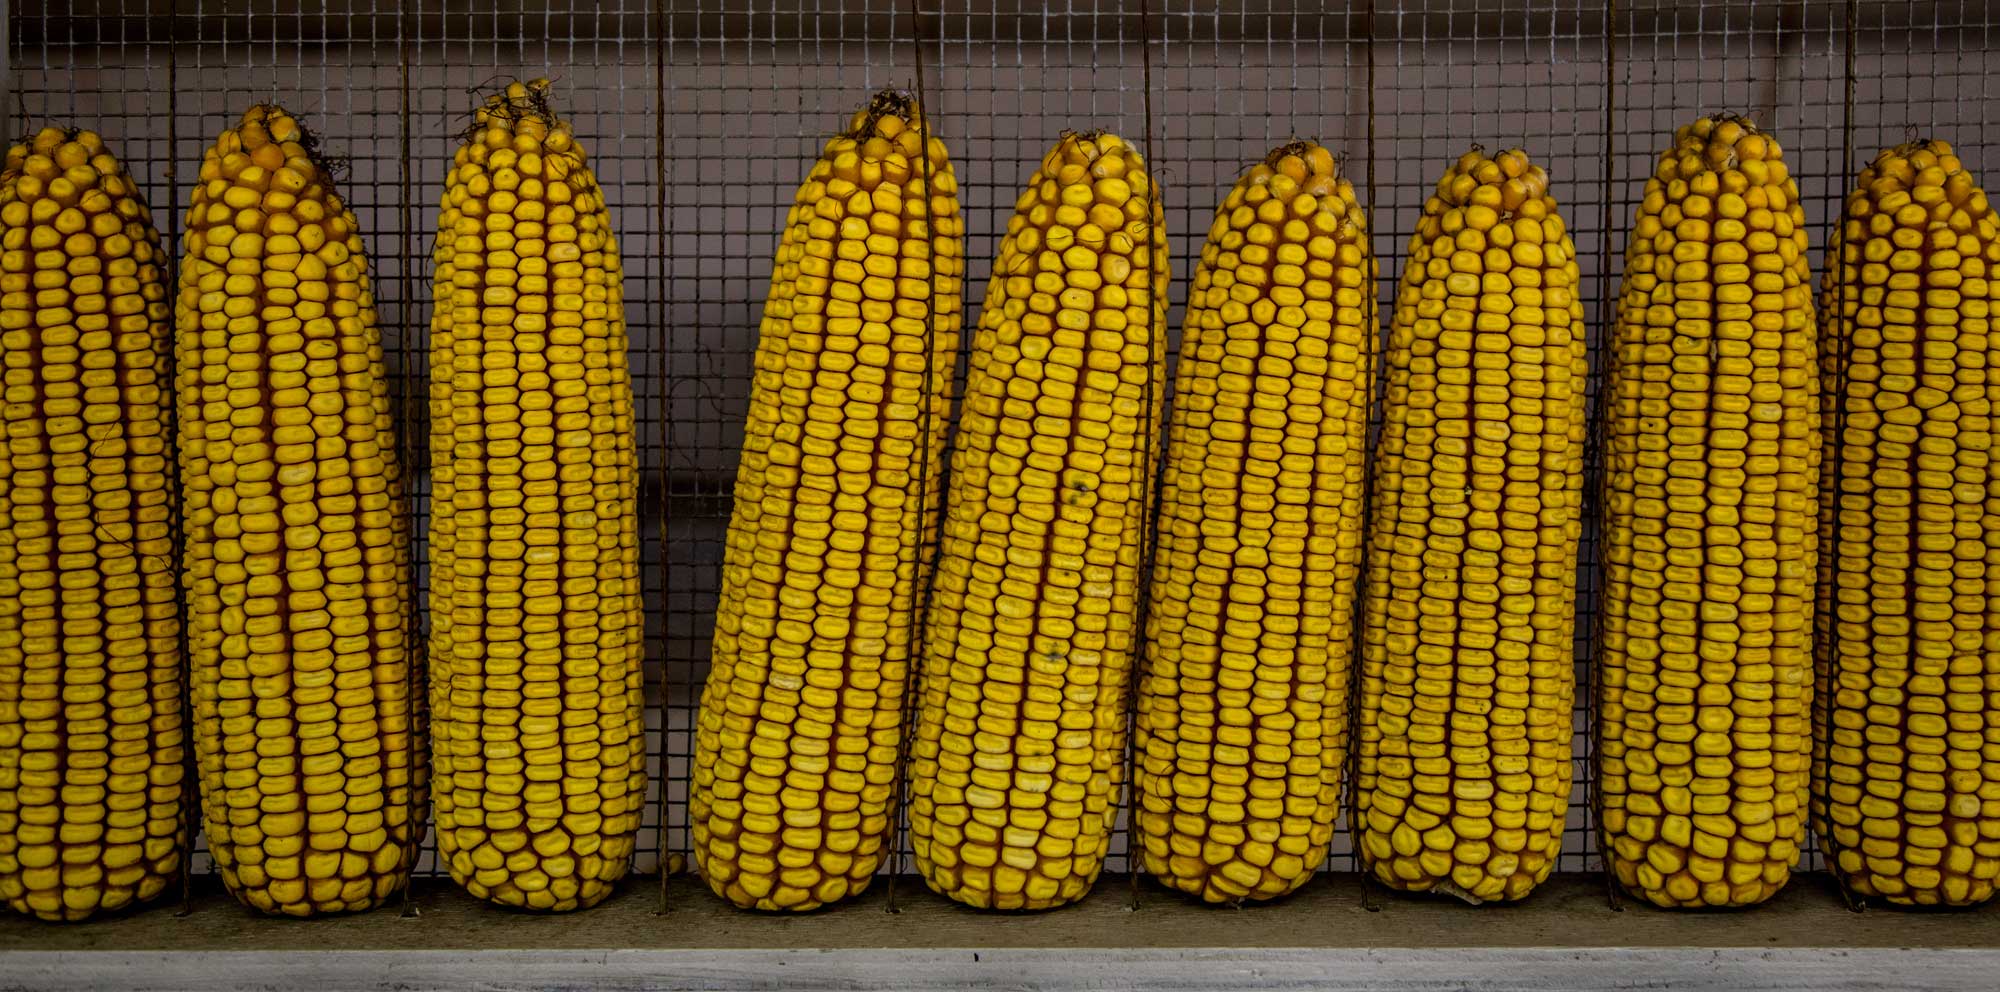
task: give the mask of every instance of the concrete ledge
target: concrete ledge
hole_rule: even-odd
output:
[[[1762,989],[1779,990],[1993,989],[2000,986],[2000,906],[1965,912],[1848,911],[1824,877],[1806,876],[1767,906],[1731,913],[1673,913],[1632,906],[1612,912],[1595,876],[1559,876],[1520,906],[1468,907],[1446,900],[1367,895],[1357,878],[1333,874],[1278,904],[1234,910],[1205,907],[1146,883],[1135,910],[1124,878],[1104,878],[1092,898],[1065,910],[1027,917],[966,911],[900,879],[898,913],[889,913],[884,883],[853,904],[792,918],[734,911],[709,895],[697,880],[676,876],[662,914],[655,879],[637,879],[596,909],[557,917],[500,911],[465,897],[443,879],[420,879],[414,917],[395,910],[309,921],[258,918],[207,885],[184,916],[168,905],[85,925],[51,925],[15,918],[0,920],[0,989],[428,989],[433,988],[743,990],[963,989],[1382,990]]]
[[[789,950],[785,951],[657,950],[550,951],[26,952],[8,956],[0,986],[55,990],[311,989],[662,990],[829,992],[852,990],[1125,989],[1284,992],[1291,990],[1648,990],[1976,990],[1993,988],[2000,952],[1963,950],[1725,949],[1280,949],[1188,948],[1169,950]]]

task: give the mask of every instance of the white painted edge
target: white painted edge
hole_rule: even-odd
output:
[[[1587,990],[1780,990],[1790,992],[1915,989],[1948,992],[2000,989],[2000,946],[1991,949],[1847,948],[1538,948],[1388,949],[1319,948],[1033,949],[553,950],[21,951],[0,953],[0,989],[225,992],[274,989],[379,990],[475,988],[489,992],[586,989],[739,992],[851,992],[855,990],[1165,990],[1169,992],[1267,992],[1372,990],[1569,992]]]

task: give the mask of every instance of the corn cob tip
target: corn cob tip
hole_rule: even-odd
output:
[[[1750,133],[1757,133],[1759,129],[1753,117],[1728,110],[1723,110],[1698,118],[1688,126],[1704,136],[1729,124],[1734,124]]]
[[[1263,164],[1276,171],[1307,174],[1334,174],[1342,163],[1329,151],[1314,141],[1299,139],[1273,148],[1265,157]],[[1303,178],[1302,174],[1294,178]]]
[[[565,153],[574,150],[579,163],[585,158],[580,145],[575,142],[572,126],[559,117],[549,96],[552,83],[544,77],[526,81],[514,81],[487,96],[483,105],[475,110],[473,123],[464,136],[466,143],[482,142],[490,149],[514,147],[518,153],[532,150]]]
[[[1147,166],[1139,149],[1114,133],[1099,129],[1080,131],[1065,129],[1041,162],[1042,175],[1062,185],[1069,185],[1087,175],[1101,185],[1111,182],[1119,184],[1101,191],[1113,205],[1122,204],[1128,196],[1147,194],[1151,187]]]
[[[1436,190],[1442,207],[1467,207],[1460,215],[1439,211],[1440,218],[1454,218],[1444,223],[1459,223],[1483,232],[1508,219],[1554,220],[1557,229],[1552,236],[1561,237],[1561,220],[1548,193],[1550,182],[1546,169],[1534,164],[1523,149],[1509,149],[1490,156],[1476,143],[1441,177]]]
[[[1943,192],[1942,202],[1953,208],[1965,208],[1973,218],[1985,217],[1991,208],[1987,196],[1947,141],[1925,138],[1915,139],[1883,151],[1864,173],[1846,205],[1851,213],[1877,207],[1876,200],[1893,203],[1885,198],[1899,189],[1916,200],[1921,208],[1929,211],[1938,209],[1939,199],[1925,189],[1936,188]],[[1911,204],[1904,202],[1897,210],[1908,209]]]
[[[1288,202],[1299,192],[1314,198],[1300,206],[1302,215],[1310,215],[1327,196],[1334,196],[1343,203],[1352,199],[1353,185],[1342,176],[1343,159],[1317,143],[1307,140],[1296,140],[1272,149],[1262,161],[1246,172],[1245,179],[1250,185],[1268,185],[1272,194]]]
[[[4,171],[8,181],[23,177],[37,181],[24,191],[30,198],[47,191],[59,201],[76,201],[85,190],[100,189],[109,197],[121,197],[137,191],[120,163],[109,153],[100,136],[88,130],[50,126],[10,146],[6,153]],[[49,185],[59,177],[69,184],[67,190]],[[8,223],[25,225],[29,219],[25,214]],[[20,209],[26,210],[26,199],[20,199]]]
[[[1939,139],[1919,136],[1913,127],[1906,135],[1906,139],[1904,143],[1886,149],[1876,157],[1878,163],[1886,159],[1914,156],[1920,153],[1926,153],[1939,157],[1954,155],[1954,151],[1949,142]]]
[[[275,104],[257,104],[247,109],[234,127],[224,131],[213,148],[219,164],[232,180],[241,180],[255,184],[266,179],[278,183],[287,192],[295,194],[304,190],[315,174],[326,180],[330,199],[337,203],[330,181],[345,165],[322,154],[318,137],[290,112]],[[254,166],[263,172],[243,172],[244,168]],[[282,178],[277,177],[281,169],[288,174]]]
[[[304,136],[304,131],[297,118],[278,105],[257,104],[247,109],[241,118],[239,126],[246,147],[253,147],[260,143],[281,143],[289,141],[300,141]]]
[[[1549,186],[1547,172],[1534,164],[1526,152],[1519,148],[1511,148],[1489,155],[1482,144],[1473,143],[1446,174],[1445,182],[1461,175],[1473,177],[1475,183],[1480,185],[1504,183],[1509,180],[1520,179],[1525,185],[1522,200],[1538,199]],[[1456,205],[1459,201],[1448,201]]]
[[[496,120],[536,119],[550,124],[557,120],[549,95],[552,84],[546,77],[524,81],[516,80],[487,95],[484,104],[474,112],[480,124],[486,124]]]
[[[892,87],[886,87],[874,93],[866,106],[852,115],[846,135],[859,138],[876,133],[884,122],[895,122],[889,126],[891,130],[900,130],[899,125],[917,125],[921,116],[921,106],[912,94]]]
[[[1741,169],[1750,185],[1783,184],[1788,176],[1778,143],[1765,134],[1750,117],[1724,111],[1700,118],[1677,130],[1675,143],[1662,154],[1662,162],[1672,162],[1678,176],[1690,177],[1704,171],[1717,172]],[[1663,174],[1661,178],[1670,179],[1674,177]]]
[[[1885,195],[1890,189],[1872,189],[1874,184],[1887,181],[1895,188],[1912,191],[1919,187],[1934,186],[1943,188],[1949,201],[1955,205],[1963,205],[1978,199],[1981,203],[1974,213],[1983,213],[1984,195],[1948,142],[1938,139],[1912,137],[1904,143],[1883,150],[1864,172],[1859,184],[1850,199],[1850,208],[1856,205],[1851,198],[1858,195],[1865,204],[1870,197]]]
[[[42,128],[33,135],[21,138],[9,147],[5,162],[6,171],[20,171],[27,158],[34,155],[53,156],[65,145],[75,144],[80,146],[90,157],[104,152],[105,147],[100,136],[87,130],[73,127],[59,127],[51,125]]]

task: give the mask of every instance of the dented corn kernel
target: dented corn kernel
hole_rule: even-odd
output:
[[[560,911],[593,905],[628,871],[645,794],[636,452],[620,264],[603,193],[569,127],[548,108],[546,80],[511,84],[485,101],[448,177],[439,219],[431,361],[431,695],[439,850],[455,880],[476,896],[513,907]]]
[[[712,665],[699,711],[689,803],[697,864],[717,894],[744,908],[806,911],[863,891],[887,854],[918,589],[935,547],[949,385],[959,339],[962,267],[957,186],[942,142],[933,137],[925,150],[917,106],[894,91],[884,91],[828,144],[795,198],[777,255],[763,322],[722,578]]]
[[[2000,708],[1991,701],[2000,666],[1988,640],[1996,605],[1990,585],[2000,574],[2000,498],[1992,455],[1994,369],[2000,368],[2000,342],[1989,328],[2000,260],[2000,218],[1947,143],[1921,140],[1885,150],[1859,177],[1829,251],[1825,333],[1819,344],[1825,397],[1819,610],[1812,817],[1831,866],[1854,892],[1900,904],[1966,906],[1991,898],[2000,867]]]
[[[1626,890],[1661,906],[1745,906],[1767,899],[1785,884],[1803,843],[1808,779],[1812,587],[1815,572],[1820,431],[1813,314],[1803,209],[1776,142],[1739,118],[1717,115],[1681,128],[1647,184],[1629,244],[1606,396],[1604,559],[1598,760],[1604,846],[1613,871]]]
[[[1161,409],[1167,255],[1161,206],[1138,152],[1113,134],[1067,135],[1050,151],[1016,204],[981,314],[949,483],[909,778],[911,831],[918,868],[933,889],[970,906],[1003,909],[1047,909],[1082,897],[1102,867],[1122,785],[1126,700],[1135,642],[1150,457]]]
[[[184,729],[164,390],[171,330],[160,238],[137,186],[95,133],[47,128],[8,149],[0,182],[0,425],[8,442],[0,452],[0,898],[15,910],[49,920],[78,920],[155,898],[182,872],[188,837],[182,808]]]
[[[1145,870],[1170,886],[1216,903],[1271,898],[1299,888],[1322,865],[1331,842],[1345,760],[1355,591],[1359,580],[1370,387],[1375,346],[1375,272],[1362,206],[1326,148],[1301,142],[1277,149],[1238,181],[1216,213],[1190,293],[1166,455],[1144,674],[1139,687],[1135,751],[1136,826]]]
[[[423,823],[412,809],[423,788],[421,701],[413,697],[406,613],[408,526],[366,259],[354,216],[336,195],[297,121],[278,107],[254,106],[206,152],[189,206],[177,315],[178,392],[195,739],[208,848],[230,891],[259,911],[299,916],[370,908],[405,885]]]
[[[1448,893],[1472,902],[1521,899],[1547,877],[1560,851],[1572,780],[1575,592],[1584,460],[1586,359],[1576,254],[1543,170],[1517,149],[1489,156],[1475,148],[1449,168],[1424,208],[1404,272],[1391,328],[1384,430],[1377,462],[1360,696],[1356,844],[1365,865],[1390,888]]]

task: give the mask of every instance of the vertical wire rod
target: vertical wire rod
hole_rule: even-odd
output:
[[[1817,315],[1824,328],[1842,323],[1845,312],[1845,195],[1854,162],[1854,111],[1858,0],[1845,0],[1843,16],[1842,146],[1833,192],[1838,204],[1829,214],[1827,235],[1823,236],[1823,265],[1831,270],[1831,290],[1826,299],[1830,313]],[[1844,333],[1834,347],[1833,390],[1822,390],[1823,404],[1829,395],[1834,404],[1832,445],[1823,445],[1819,485],[1830,507],[1831,535],[1821,535],[1820,554],[1832,556],[1830,573],[1837,587],[1837,572],[1843,548],[1841,519],[1848,412],[1847,398],[1854,335]],[[1864,905],[1838,869],[1838,846],[1830,830],[1821,840],[1830,872],[1849,910],[1860,912]],[[1813,645],[1814,656],[1831,660],[1837,621],[1834,602],[1823,602],[1816,607],[1827,615],[1818,632],[1823,642]],[[1830,676],[1830,665],[1815,665],[1816,675],[1824,667]]]
[[[188,601],[183,562],[185,523],[178,485],[169,487],[170,568],[173,577],[177,611],[176,648],[181,677],[182,813],[185,846],[181,868],[181,905],[175,916],[184,917],[192,914],[192,884],[195,843],[201,819],[197,761],[195,751],[190,647],[187,632]],[[178,145],[178,61],[171,13],[169,17],[166,74],[166,152],[163,173],[169,190],[165,210],[167,235],[162,254],[163,279],[169,283],[168,291],[177,295],[178,275],[179,185],[175,162]],[[166,402],[168,463],[167,472],[177,482],[180,468],[180,420],[178,399]],[[178,382],[178,320],[172,317],[165,355],[165,383],[171,392]]]
[[[672,438],[672,405],[671,374],[667,367],[670,349],[669,327],[664,306],[655,304],[655,330],[659,355],[658,402],[658,535],[662,622],[658,717],[660,740],[659,795],[656,842],[659,875],[656,913],[667,913],[672,866],[667,844],[672,772],[669,752],[672,676],[667,647],[669,633],[665,625],[670,570],[668,557],[671,496],[669,461]],[[655,291],[664,299],[671,274],[668,270],[672,246],[669,236],[667,133],[667,104],[666,63],[670,54],[666,28],[667,0],[653,0],[654,37],[655,217],[655,240],[654,263],[658,266]]]
[[[1149,337],[1141,429],[1150,435],[1142,439],[1142,510],[1145,528],[1142,534],[1132,643],[1124,700],[1125,734],[1123,779],[1120,801],[1125,807],[1126,862],[1129,892],[1128,912],[1139,909],[1141,861],[1137,827],[1135,731],[1137,703],[1149,656],[1147,632],[1162,487],[1158,474],[1164,469],[1164,459],[1155,459],[1167,417],[1166,405],[1158,394],[1163,371],[1154,367],[1164,363],[1168,300],[1163,293],[1158,240],[1165,216],[1163,172],[1155,156],[1152,57],[1153,25],[1149,0],[1140,0],[1141,96],[1148,195],[1146,223],[1146,268]],[[1170,291],[1170,264],[1164,283]],[[1152,209],[1157,204],[1161,217],[1156,221]]]
[[[1607,594],[1608,543],[1602,526],[1608,439],[1609,397],[1616,346],[1618,315],[1612,259],[1617,181],[1616,109],[1617,105],[1617,0],[1607,0],[1603,32],[1605,50],[1604,101],[1604,149],[1600,212],[1599,278],[1600,282],[1597,344],[1592,357],[1602,370],[1595,373],[1597,415],[1592,419],[1591,450],[1586,452],[1586,489],[1584,503],[1591,506],[1600,523],[1595,550],[1598,556],[1597,607],[1592,612],[1586,664],[1587,741],[1592,742],[1584,776],[1586,814],[1592,821],[1584,839],[1596,841],[1608,907],[1622,912],[1622,902],[1603,828],[1597,767],[1603,683],[1596,668],[1603,633],[1604,599]]]
[[[1372,425],[1379,422],[1385,390],[1376,388],[1378,375],[1384,370],[1380,310],[1380,267],[1373,250],[1376,228],[1377,173],[1379,166],[1377,139],[1376,0],[1366,0],[1363,16],[1364,45],[1365,115],[1364,161],[1366,202],[1363,211],[1369,248],[1368,260],[1376,279],[1370,290],[1367,332],[1375,360],[1366,362],[1364,375],[1368,388],[1367,424],[1364,428],[1364,445]],[[1360,708],[1360,680],[1355,666],[1361,655],[1369,574],[1365,555],[1373,517],[1374,487],[1369,479],[1362,485],[1362,564],[1358,572],[1350,630],[1345,725],[1353,728]],[[1354,866],[1361,872],[1363,904],[1370,912],[1379,911],[1358,839],[1358,735],[1349,732],[1343,761],[1340,805],[1349,813],[1347,828]]]
[[[408,3],[399,7],[396,22],[399,67],[398,146],[399,192],[397,208],[399,283],[398,316],[403,362],[398,374],[403,386],[403,408],[395,423],[394,438],[403,456],[400,472],[405,519],[415,526],[415,499],[414,460],[409,457],[417,407],[417,378],[412,366],[416,356],[408,336],[416,333],[411,316],[415,294],[412,288],[417,266],[411,242],[413,185],[411,145],[412,139],[411,84],[408,18]],[[425,799],[418,772],[429,759],[428,727],[418,728],[419,708],[427,721],[429,708],[423,705],[429,658],[427,640],[418,636],[420,631],[418,567],[409,557],[417,536],[410,533],[405,553],[409,579],[404,605],[406,681],[410,695],[406,703],[412,746],[409,759],[406,800],[407,866],[399,916],[406,918],[419,916],[414,900],[416,869],[423,845]]]
[[[910,0],[911,30],[920,145],[919,166],[922,176],[927,245],[929,296],[925,307],[924,374],[919,406],[916,561],[912,572],[911,617],[900,711],[901,720],[891,806],[891,839],[884,860],[889,869],[886,890],[885,913],[900,913],[897,866],[907,837],[907,816],[904,809],[904,792],[917,700],[920,691],[918,658],[926,658],[929,566],[924,559],[926,538],[932,533],[929,520],[933,417],[933,391],[936,387],[936,310],[938,299],[938,243],[934,165],[929,155],[931,136],[929,125],[932,109],[928,96],[923,53],[926,42],[923,29],[921,0]]]

